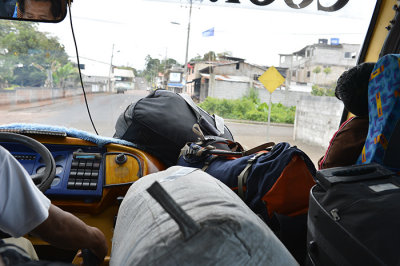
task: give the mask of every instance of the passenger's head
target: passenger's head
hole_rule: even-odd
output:
[[[53,20],[57,19],[61,17],[61,0],[18,0],[18,7],[21,13],[22,18],[28,19],[43,20]]]
[[[370,76],[375,65],[375,63],[363,63],[346,71],[339,77],[335,91],[336,97],[342,101],[344,105],[347,110],[355,115],[359,116],[368,115],[368,87]]]

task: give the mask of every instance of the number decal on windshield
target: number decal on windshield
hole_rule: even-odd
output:
[[[336,3],[332,5],[327,7],[322,5],[319,0],[317,2],[318,6],[318,10],[329,12],[333,12],[338,10],[344,7],[349,1],[350,0],[337,0],[337,2]],[[284,1],[288,7],[295,9],[301,9],[306,7],[310,5],[314,0],[304,0],[299,4],[294,4],[293,0],[284,0]],[[276,0],[250,0],[252,3],[258,6],[266,6],[274,2]],[[224,2],[229,3],[236,4],[240,4],[240,0],[227,0]],[[209,0],[212,2],[216,2],[219,0]]]

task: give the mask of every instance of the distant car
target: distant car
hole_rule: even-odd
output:
[[[134,89],[134,87],[133,83],[129,82],[117,82],[115,86],[115,88],[117,92],[118,93],[116,94],[121,93],[123,94],[125,91]]]
[[[122,93],[123,95],[126,90],[126,88],[124,88],[118,87],[120,88],[116,88],[117,92],[117,94]]]

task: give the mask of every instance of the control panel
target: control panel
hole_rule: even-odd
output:
[[[89,201],[94,200],[101,197],[104,181],[104,170],[103,155],[106,150],[93,146],[81,146],[67,145],[45,144],[52,154],[56,164],[56,175],[50,187],[45,193],[48,197],[61,197],[65,196],[82,198]],[[9,150],[14,157],[21,163],[30,175],[43,172],[45,169],[45,165],[39,154],[21,144],[11,143],[0,143],[0,145]]]

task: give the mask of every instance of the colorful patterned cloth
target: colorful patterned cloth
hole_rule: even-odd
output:
[[[368,89],[369,109],[369,129],[365,144],[360,156],[357,161],[357,164],[361,164],[373,162],[383,164],[383,158],[393,131],[400,117],[400,54],[389,54],[379,59],[375,66],[370,78]]]

